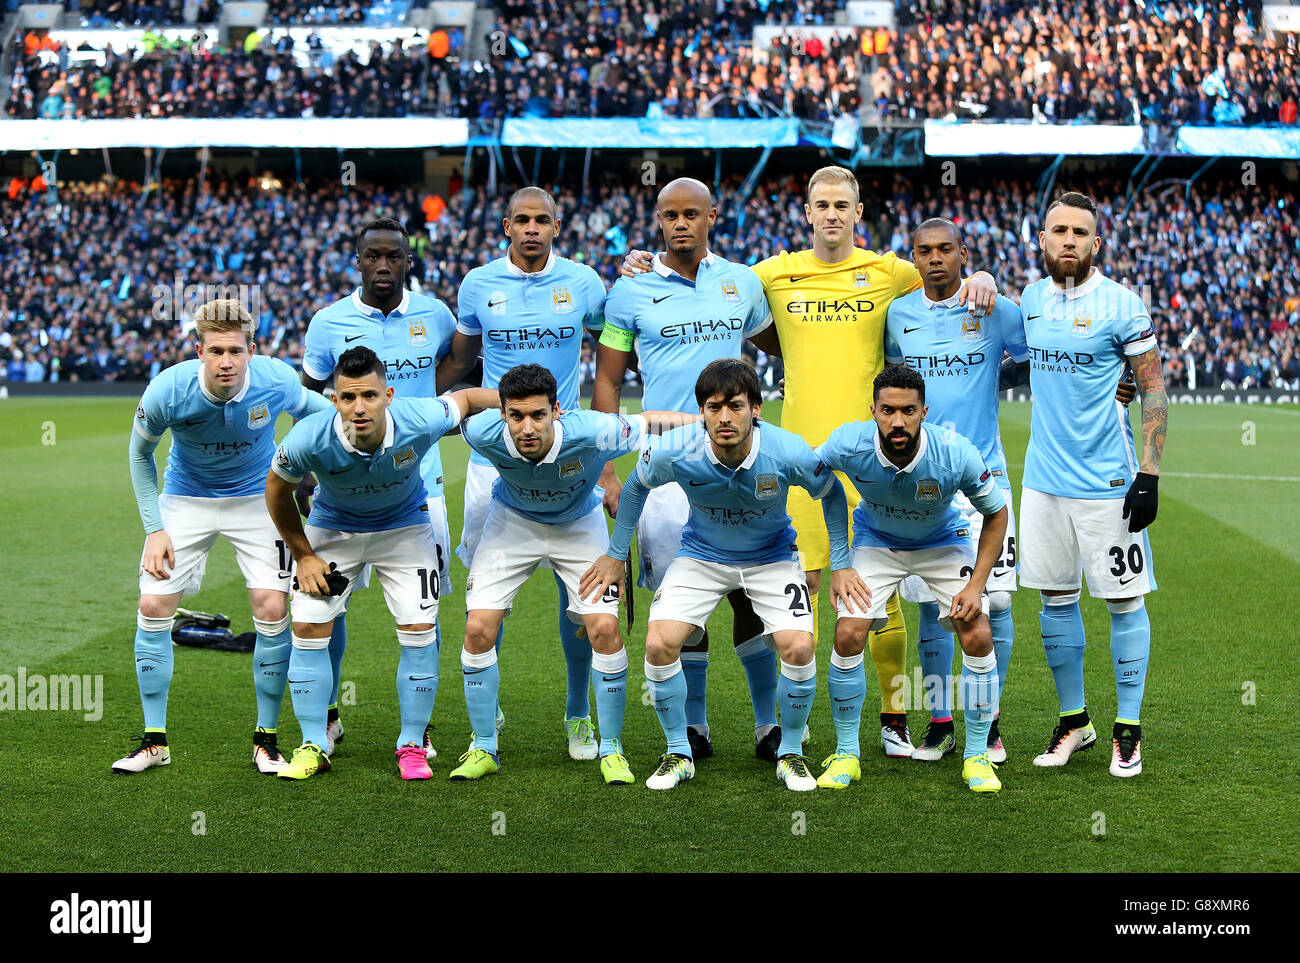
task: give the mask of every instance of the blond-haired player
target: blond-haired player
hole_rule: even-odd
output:
[[[282,361],[255,354],[255,320],[237,300],[227,299],[205,302],[195,314],[197,358],[166,369],[147,386],[136,412],[130,444],[130,473],[146,538],[140,565],[140,595],[134,656],[144,718],[144,734],[131,752],[111,765],[115,773],[135,773],[171,762],[166,735],[166,707],[173,666],[171,628],[182,595],[199,591],[208,552],[220,535],[233,545],[248,590],[256,636],[254,675],[258,719],[254,735],[254,761],[261,773],[273,773],[286,765],[277,748],[276,726],[291,643],[287,600],[292,560],[269,517],[263,496],[265,480],[275,449],[275,422],[284,411],[296,418],[332,407],[325,398],[302,387],[296,370]],[[153,451],[169,428],[173,438],[160,495]]]
[[[816,448],[840,425],[864,419],[872,403],[872,382],[883,367],[885,319],[890,301],[923,286],[916,266],[889,253],[880,254],[855,244],[855,228],[864,212],[855,175],[845,167],[832,166],[820,168],[810,177],[804,213],[815,237],[812,249],[780,253],[753,266],[765,289],[784,358],[786,395],[781,424]],[[897,596],[889,600],[887,626],[871,634],[869,645],[882,693],[881,742],[887,756],[905,758],[913,751],[901,692],[905,682],[906,632]],[[797,536],[797,543],[816,617],[822,570],[829,564],[829,541],[820,507],[801,491],[792,492],[787,505]],[[975,311],[988,312],[996,296],[996,285],[988,272],[977,272],[963,288],[963,295]],[[648,269],[649,254],[633,251],[624,262],[624,271]],[[851,510],[859,498],[851,483],[845,484]]]

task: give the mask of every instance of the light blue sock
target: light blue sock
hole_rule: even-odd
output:
[[[828,682],[831,709],[837,742],[836,751],[860,756],[859,736],[861,711],[866,691],[866,682],[864,666],[864,656],[861,652],[855,656],[843,656],[832,650]]]
[[[680,659],[685,680],[687,694],[685,704],[685,713],[687,725],[701,728],[706,734],[708,733],[707,712],[707,674],[709,655],[707,651],[694,652],[686,651],[681,653]]]
[[[667,741],[667,752],[688,757],[692,755],[687,736],[687,725],[685,712],[686,684],[682,663],[678,660],[668,666],[655,666],[646,661],[645,668],[648,692]]]
[[[257,727],[274,731],[277,726],[291,650],[291,620],[287,614],[279,623],[269,623],[254,619],[254,626],[257,631],[253,656],[254,663],[253,671],[257,709]]]
[[[923,693],[933,722],[951,721],[953,716],[952,695],[953,687],[951,681],[955,647],[953,635],[944,629],[939,622],[939,605],[933,602],[919,604],[918,656],[923,675]]]
[[[569,596],[566,587],[556,572],[555,579],[559,592],[559,630],[566,663],[567,677],[566,718],[584,718],[590,715],[589,685],[593,652],[589,640],[578,636],[579,625],[573,624],[568,615]]]
[[[346,612],[334,619],[328,650],[332,671],[332,684],[329,707],[337,707],[339,696],[341,676],[341,665],[347,642]]]
[[[1014,641],[1014,623],[1010,606],[1000,609],[990,609],[988,616],[991,629],[998,676],[999,692],[1004,689],[1010,659]]]
[[[396,631],[401,650],[396,680],[399,703],[401,728],[395,749],[412,744],[422,747],[425,730],[430,721],[435,702],[439,678],[439,649],[437,627],[420,632]]]
[[[816,665],[815,658],[806,666],[793,666],[782,661],[778,687],[782,735],[777,757],[793,754],[802,755],[802,734],[810,715],[815,693],[816,681]]]
[[[327,747],[326,732],[331,665],[330,654],[327,647],[303,648],[304,643],[311,645],[320,640],[305,640],[295,635],[292,639],[290,658],[286,680],[291,696],[294,713],[300,725],[303,743],[312,743],[323,750]]]
[[[168,695],[173,673],[173,646],[171,636],[173,618],[151,619],[138,613],[134,649],[135,666],[146,731],[165,732]]]
[[[991,652],[983,656],[963,655],[963,707],[965,727],[965,745],[963,757],[968,758],[986,753],[989,730],[998,706],[999,694],[997,686],[996,657]]]
[[[475,748],[485,750],[494,756],[498,755],[497,737],[495,719],[499,693],[499,667],[495,647],[482,654],[471,654],[463,650],[461,658],[466,706],[475,740]]]
[[[614,753],[622,753],[621,736],[625,716],[628,661],[626,648],[612,654],[592,653],[591,681],[594,689],[600,740],[598,753],[601,757]]]
[[[779,667],[776,653],[765,644],[763,635],[759,635],[747,640],[735,649],[745,672],[753,707],[756,728],[777,724],[776,692]]]
[[[1080,713],[1085,707],[1083,668],[1085,641],[1084,628],[1079,605],[1079,592],[1063,596],[1042,596],[1043,609],[1039,616],[1045,655],[1054,679],[1061,715]]]
[[[1140,598],[1128,603],[1111,603],[1111,650],[1117,689],[1117,720],[1139,725],[1150,651],[1150,623],[1144,600]],[[1116,611],[1117,607],[1129,611]]]

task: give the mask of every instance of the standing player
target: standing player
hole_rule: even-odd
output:
[[[810,624],[812,609],[785,503],[790,487],[800,486],[822,501],[834,555],[832,600],[853,599],[860,611],[870,602],[862,581],[850,567],[847,508],[841,484],[798,436],[770,425],[759,428],[761,393],[755,369],[737,358],[711,362],[698,377],[695,392],[703,423],[669,432],[656,447],[647,447],[624,491],[609,548],[582,578],[583,598],[595,598],[623,578],[623,561],[649,489],[674,482],[684,486],[690,505],[690,518],[682,534],[681,547],[652,603],[647,636],[645,670],[651,696],[667,741],[667,750],[646,786],[653,789],[671,789],[694,775],[694,763],[686,731],[686,688],[679,656],[682,645],[707,620],[722,597],[740,588],[747,594],[782,658],[779,692],[782,723],[776,777],[793,791],[811,791],[818,785],[801,753],[801,737],[809,716],[816,686],[815,644]]]
[[[924,380],[927,423],[950,429],[974,444],[1007,505],[1006,534],[988,580],[988,617],[997,663],[999,693],[1004,687],[1014,635],[1011,607],[1016,584],[1016,538],[1010,486],[998,423],[1000,367],[1005,351],[1014,365],[1026,365],[1029,358],[1019,308],[1006,298],[996,302],[992,314],[984,318],[961,304],[962,270],[969,257],[960,230],[950,219],[932,218],[919,225],[912,236],[914,262],[921,274],[924,288],[891,301],[887,314],[885,355],[888,364],[904,364],[918,371]],[[905,600],[921,603],[918,649],[924,679],[943,681],[928,692],[931,719],[924,740],[913,750],[912,759],[935,761],[956,749],[950,687],[954,650],[953,636],[942,626],[940,606],[920,576],[905,578],[900,591]],[[979,541],[984,516],[959,488],[952,501],[969,526],[971,540]],[[988,755],[992,764],[1006,761],[995,715],[988,736]]]
[[[291,574],[291,560],[265,509],[261,488],[274,451],[275,422],[283,411],[297,418],[330,407],[326,399],[303,388],[295,371],[282,361],[253,354],[255,321],[237,300],[218,300],[203,304],[195,314],[198,359],[169,367],[148,385],[137,410],[130,445],[130,474],[147,536],[141,562],[140,595],[134,658],[146,728],[137,748],[111,765],[114,772],[127,774],[171,763],[166,734],[166,707],[173,670],[172,620],[183,594],[199,591],[209,550],[222,534],[232,543],[248,589],[256,635],[254,673],[257,710],[253,759],[261,773],[274,773],[286,765],[277,747],[277,720],[285,683],[284,667],[289,655],[288,580]],[[173,433],[161,496],[158,491],[154,450],[166,429]]]
[[[394,400],[386,364],[371,349],[361,346],[345,351],[333,373],[336,413],[321,412],[295,425],[283,441],[266,476],[265,500],[272,518],[298,569],[292,606],[294,622],[288,682],[304,741],[278,777],[298,781],[330,768],[326,729],[332,677],[328,648],[333,622],[343,613],[357,578],[368,564],[373,566],[396,624],[401,653],[397,673],[401,726],[395,750],[402,779],[426,779],[432,777],[423,743],[434,704],[438,678],[438,649],[435,625],[441,589],[440,570],[420,467],[421,457],[464,418],[495,404],[495,392],[473,388],[433,399],[411,397]],[[295,486],[310,472],[316,472],[320,487],[305,529],[292,499]]]
[[[1093,597],[1105,598],[1111,615],[1111,649],[1119,708],[1112,732],[1111,775],[1133,777],[1142,771],[1140,712],[1150,648],[1150,626],[1143,597],[1156,588],[1149,540],[1144,530],[1156,518],[1158,474],[1166,436],[1167,402],[1159,352],[1149,313],[1140,296],[1102,275],[1092,262],[1100,247],[1095,202],[1083,193],[1067,192],[1051,203],[1039,236],[1048,276],[1024,289],[1021,304],[1029,350],[1033,405],[1022,492],[1022,583],[1043,592],[1042,634],[1059,701],[1060,718],[1045,752],[1033,760],[1037,766],[1064,766],[1075,751],[1089,748],[1097,738],[1085,704],[1083,681],[1084,630],[1079,604],[1081,571]],[[1141,398],[1142,449],[1137,455],[1126,409],[1112,397],[1112,386],[1126,364],[1131,366]]]
[[[592,653],[590,674],[598,708],[600,771],[608,785],[634,782],[621,742],[625,706],[628,660],[618,628],[619,586],[590,602],[578,593],[578,580],[609,543],[597,481],[607,461],[640,448],[648,435],[695,419],[672,412],[647,412],[629,419],[616,415],[578,410],[561,413],[554,376],[541,365],[529,364],[512,367],[499,378],[500,411],[470,420],[463,431],[468,444],[498,471],[467,584],[467,623],[462,661],[467,709],[474,731],[474,744],[451,774],[453,780],[477,779],[500,771],[495,716],[500,679],[495,641],[502,623],[522,585],[541,563],[546,561],[567,587],[568,615],[584,624]]]
[[[302,380],[309,389],[318,390],[329,381],[343,353],[356,346],[370,347],[384,363],[387,381],[399,396],[433,398],[437,392],[435,377],[438,359],[448,351],[456,324],[450,310],[441,300],[408,291],[405,283],[412,264],[408,233],[399,221],[382,217],[364,224],[356,235],[355,260],[361,276],[361,286],[351,294],[314,314],[305,337]],[[441,593],[451,591],[448,523],[443,490],[443,471],[438,445],[433,445],[421,461],[421,474],[429,497],[427,507],[434,534]],[[334,676],[328,714],[327,755],[342,738],[343,727],[337,710],[341,663],[347,640],[345,614],[340,613],[333,628],[329,649]],[[299,491],[304,516],[310,508],[307,499],[316,480],[307,474]],[[427,732],[424,743],[430,758],[437,756]],[[362,574],[360,586],[365,585],[369,575]]]
[[[749,267],[729,261],[708,250],[709,234],[718,214],[710,189],[698,180],[681,177],[659,191],[656,214],[666,251],[653,259],[651,272],[617,280],[605,306],[605,326],[600,340],[592,410],[618,412],[623,378],[634,349],[644,384],[643,408],[691,413],[698,411],[693,389],[700,370],[714,359],[739,357],[746,338],[768,353],[780,353],[762,284]],[[763,640],[763,627],[743,591],[728,596],[734,611],[733,642],[746,674],[754,709],[756,755],[774,762],[780,739],[776,715],[777,659]],[[656,592],[678,550],[689,512],[687,496],[674,482],[652,490],[637,528],[641,586]],[[695,760],[713,755],[706,710],[708,631],[701,628],[698,640],[684,646],[681,657],[687,688],[687,733]],[[601,478],[607,509],[615,515],[622,485],[610,461]]]
[[[886,310],[893,299],[922,286],[916,266],[889,253],[883,255],[854,245],[854,230],[863,213],[856,179],[850,169],[832,166],[819,169],[810,177],[804,213],[815,235],[812,250],[780,253],[757,264],[755,270],[764,285],[782,349],[786,378],[786,398],[782,411],[782,425],[816,447],[836,426],[860,419],[871,403],[871,382],[882,367]],[[881,691],[881,745],[888,756],[906,758],[913,752],[904,704],[906,630],[897,598],[890,600],[886,627],[871,634],[870,648]],[[814,606],[814,634],[822,570],[829,563],[828,537],[818,509],[798,490],[791,495],[790,512]],[[996,296],[996,285],[987,271],[972,275],[959,297],[981,315],[989,313]],[[627,271],[644,252],[633,252],[624,263]],[[857,492],[849,485],[846,492],[851,507],[856,504]],[[641,258],[640,270],[647,269],[648,255]]]
[[[551,372],[557,383],[561,411],[579,409],[581,347],[584,330],[600,332],[606,292],[598,274],[590,267],[555,255],[552,244],[560,226],[553,197],[538,187],[525,187],[513,193],[507,203],[503,229],[510,242],[506,255],[469,271],[459,287],[456,329],[449,355],[437,370],[440,388],[454,387],[482,353],[484,387],[496,387],[504,373],[524,361],[539,363]],[[555,573],[559,597],[558,626],[565,655],[568,686],[564,724],[571,758],[584,760],[597,759],[598,749],[590,717],[589,686],[593,650],[567,615],[571,607],[563,580]],[[485,457],[475,451],[466,471],[463,529],[457,555],[471,569],[498,474]],[[497,727],[504,721],[498,710]]]
[[[998,703],[999,691],[984,589],[1003,544],[1007,521],[1006,499],[974,445],[955,431],[926,424],[926,382],[914,368],[889,364],[874,381],[873,423],[859,422],[838,427],[816,452],[826,466],[850,476],[862,497],[854,513],[854,568],[865,578],[873,601],[865,616],[839,609],[829,682],[838,745],[817,785],[843,789],[859,777],[858,734],[861,701],[865,694],[862,654],[871,623],[885,616],[885,602],[908,575],[922,578],[962,642],[966,716],[963,778],[975,792],[995,792],[1002,788],[987,755],[988,731]],[[982,516],[981,533],[975,551],[964,515],[953,499],[960,491]]]

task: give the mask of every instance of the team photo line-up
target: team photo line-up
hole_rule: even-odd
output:
[[[553,570],[567,679],[563,734],[572,759],[593,761],[611,786],[636,781],[622,741],[629,664],[617,617],[637,538],[640,585],[652,591],[643,663],[648,693],[667,742],[646,787],[674,789],[714,752],[707,720],[708,619],[725,595],[733,611],[733,640],[753,702],[756,751],[789,790],[844,789],[859,779],[867,652],[880,682],[880,744],[887,756],[935,761],[956,750],[954,702],[965,712],[962,780],[976,793],[1000,790],[1000,703],[1015,634],[1010,607],[1018,583],[1041,592],[1040,630],[1061,713],[1034,766],[1062,766],[1098,740],[1084,698],[1081,586],[1108,605],[1117,699],[1109,772],[1124,778],[1142,773],[1140,710],[1152,635],[1143,597],[1156,588],[1147,527],[1155,520],[1168,405],[1152,320],[1141,296],[1100,273],[1096,205],[1087,195],[1067,191],[1049,205],[1038,237],[1046,274],[1012,303],[984,270],[966,276],[968,253],[956,223],[932,217],[913,231],[911,262],[854,245],[863,205],[849,169],[824,167],[809,178],[805,210],[815,244],[747,266],[719,257],[707,245],[718,212],[707,184],[680,177],[657,194],[662,252],[631,251],[608,293],[594,270],[551,249],[560,222],[552,195],[534,186],[513,193],[503,223],[506,254],[466,274],[455,317],[443,301],[406,290],[410,238],[396,219],[370,220],[355,235],[360,288],[312,316],[301,370],[254,352],[254,319],[235,299],[207,302],[194,315],[197,358],[166,368],[143,392],[130,441],[130,473],[146,535],[134,650],[145,732],[112,771],[131,774],[171,763],[165,716],[173,666],[171,629],[182,595],[199,591],[209,548],[224,534],[245,577],[255,630],[253,760],[259,772],[299,781],[328,770],[345,733],[337,702],[350,596],[376,576],[397,626],[399,726],[395,754],[402,779],[431,779],[433,713],[452,549],[438,439],[458,430],[470,447],[458,555],[469,569],[461,669],[472,739],[449,778],[472,781],[501,771],[498,654],[514,597],[538,566]],[[837,620],[825,683],[837,744],[815,775],[803,753],[817,686],[817,615],[825,568]],[[914,745],[904,709],[906,642],[899,598],[919,603],[918,653],[926,679],[949,679],[956,645],[962,646],[961,684],[928,691],[929,727]],[[998,424],[999,392],[1029,383],[1034,395],[1017,525]],[[781,427],[763,420],[759,377],[740,355],[745,341],[785,362]],[[277,747],[278,716],[287,685],[303,741],[287,761]],[[599,340],[591,409],[578,403],[583,332]],[[622,415],[620,391],[634,363],[645,387],[641,415]],[[153,452],[168,429],[173,439],[160,492]],[[1140,395],[1141,435],[1136,444],[1126,405]],[[622,484],[612,461],[636,452],[636,467]],[[274,426],[284,412],[296,422],[277,447]],[[456,389],[481,359],[482,387]]]

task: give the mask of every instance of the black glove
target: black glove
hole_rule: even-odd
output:
[[[1154,521],[1157,515],[1158,501],[1158,476],[1139,472],[1127,492],[1124,500],[1122,517],[1129,520],[1128,531],[1133,532],[1142,531]]]
[[[328,573],[324,577],[329,589],[328,596],[335,597],[344,593],[350,584],[346,576],[336,571],[337,567],[336,563],[330,561]],[[293,580],[293,590],[299,590],[298,581],[296,575]]]

